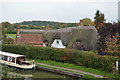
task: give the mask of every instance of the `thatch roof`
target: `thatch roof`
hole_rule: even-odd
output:
[[[84,27],[75,27],[63,28],[55,30],[25,30],[21,32],[24,33],[30,33],[41,34],[43,35],[43,39],[44,41],[46,40],[50,43],[52,43],[54,39],[58,39],[58,38],[62,40],[64,45],[64,46],[68,46],[69,47],[77,41],[75,40],[80,40],[84,45],[86,48],[91,49],[95,48],[97,37],[97,31],[95,27],[93,26],[88,26]]]

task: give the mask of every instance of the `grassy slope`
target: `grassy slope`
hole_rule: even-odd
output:
[[[13,37],[14,40],[16,38],[16,34],[7,34],[5,35]]]
[[[38,64],[36,65],[41,66],[49,68],[61,70],[70,72],[77,73],[84,75],[84,78],[96,78],[93,76],[89,75],[78,72],[68,70],[57,68],[53,68],[55,67],[47,66]]]
[[[120,78],[120,76],[110,73],[104,72],[105,71],[100,71],[95,69],[83,67],[84,66],[79,66],[72,64],[67,63],[63,63],[52,61],[47,61],[39,60],[35,60],[36,62],[43,63],[51,65],[56,66],[67,68],[76,70],[80,70],[86,72],[94,73],[95,74],[104,76],[110,78]]]

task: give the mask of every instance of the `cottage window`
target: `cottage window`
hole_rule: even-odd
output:
[[[57,41],[57,44],[59,44],[59,41]]]

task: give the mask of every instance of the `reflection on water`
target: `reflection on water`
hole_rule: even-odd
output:
[[[16,75],[23,77],[37,78],[70,78],[67,76],[58,74],[45,71],[41,70],[28,71],[24,71],[18,70],[13,73],[18,73]]]
[[[9,76],[4,78],[25,78],[23,79],[28,78],[32,78],[30,79],[35,78],[68,78],[75,79],[72,77],[63,75],[54,73],[41,70],[29,70],[25,71],[12,68],[5,67],[8,69],[6,70],[10,70],[6,72],[8,73],[7,74],[5,74]],[[5,68],[4,70],[1,72],[4,72]]]

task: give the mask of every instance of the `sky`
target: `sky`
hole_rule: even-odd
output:
[[[45,21],[68,22],[76,22],[78,23],[80,19],[86,18],[90,18],[90,19],[94,20],[94,15],[95,17],[96,10],[100,10],[105,16],[107,22],[112,22],[117,21],[118,17],[118,1],[120,1],[120,0],[0,0],[0,22],[7,21],[13,23],[25,21],[40,20]]]

